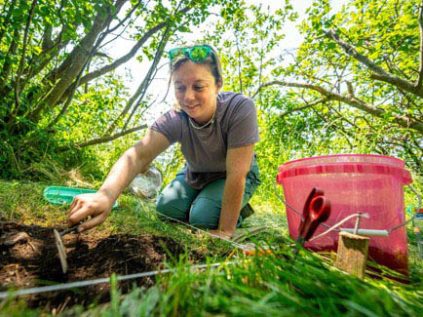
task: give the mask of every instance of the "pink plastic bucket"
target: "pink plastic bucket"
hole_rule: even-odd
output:
[[[331,216],[326,222],[329,226],[333,225],[349,215],[359,212],[369,213],[370,219],[361,218],[360,229],[369,229],[388,230],[403,223],[405,219],[404,211],[403,190],[404,185],[411,183],[410,173],[404,168],[404,162],[398,158],[376,155],[344,154],[342,155],[331,155],[301,159],[288,162],[280,166],[276,181],[282,184],[287,204],[287,217],[290,235],[295,240],[298,236],[298,229],[301,217],[297,212],[301,214],[307,197],[314,186],[323,190],[325,195],[331,202],[332,207]],[[369,258],[381,264],[405,274],[408,274],[408,256],[407,239],[405,226],[391,232],[388,237],[370,237],[369,250]],[[321,238],[305,244],[305,247],[318,251],[329,250],[337,250],[338,232],[334,231]],[[340,226],[344,228],[354,228],[355,218]],[[316,232],[315,236],[328,228],[321,225]]]

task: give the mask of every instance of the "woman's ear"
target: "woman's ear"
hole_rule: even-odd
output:
[[[216,84],[217,89],[216,93],[218,93],[223,86],[223,84],[222,80],[219,80]]]

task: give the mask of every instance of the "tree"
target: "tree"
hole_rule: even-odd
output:
[[[145,128],[145,123],[136,123],[137,115],[149,104],[147,90],[155,76],[167,44],[179,32],[188,32],[191,26],[201,24],[209,14],[208,9],[215,4],[236,5],[225,0],[171,0],[166,3],[162,1],[110,0],[76,1],[52,0],[35,0],[29,1],[14,0],[1,2],[0,31],[0,136],[2,140],[0,160],[3,176],[18,176],[23,174],[31,162],[40,160],[47,154],[56,155],[61,151],[84,147],[109,141]],[[116,80],[115,70],[133,57],[150,61],[150,66],[133,95],[124,99],[127,90]],[[130,36],[134,43],[131,49],[115,60],[110,59],[105,53],[109,45],[124,34]],[[91,131],[87,134],[82,134],[71,126],[85,120]],[[89,113],[90,120],[84,113]]]
[[[418,171],[422,172],[423,141],[422,100],[423,54],[423,18],[422,13],[423,1],[370,1],[355,0],[345,5],[340,12],[333,14],[328,1],[315,1],[308,11],[308,16],[300,26],[306,38],[297,53],[295,64],[274,69],[275,78],[257,87],[257,95],[268,89],[284,91],[294,88],[297,95],[303,99],[302,105],[294,107],[286,107],[281,117],[306,115],[311,111],[329,126],[336,129],[338,135],[347,140],[349,151],[377,152],[406,158],[408,165]],[[332,143],[340,139],[331,135]]]

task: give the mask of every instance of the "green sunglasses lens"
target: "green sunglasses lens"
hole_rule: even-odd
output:
[[[185,50],[182,48],[176,48],[169,50],[169,52],[168,52],[170,60],[173,60],[178,57],[185,56]]]
[[[184,57],[184,56],[188,58],[192,61],[197,63],[203,61],[210,55],[212,51],[211,47],[204,45],[199,45],[197,46],[180,48],[176,48],[169,50],[168,54],[171,61],[179,57]]]
[[[195,46],[193,47],[192,47],[189,53],[189,57],[192,61],[196,62],[200,62],[205,60],[209,55],[211,51],[211,50],[209,47],[205,46]]]

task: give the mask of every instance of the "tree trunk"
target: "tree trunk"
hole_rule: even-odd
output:
[[[115,5],[116,9],[116,13],[112,12],[110,7],[107,11],[100,10],[97,15],[90,31],[73,50],[66,60],[59,66],[58,71],[53,71],[46,79],[46,84],[50,85],[54,82],[56,78],[61,78],[54,86],[49,93],[31,115],[32,121],[37,121],[42,110],[46,107],[54,107],[62,97],[64,93],[71,85],[91,57],[93,52],[95,49],[94,45],[100,33],[110,22],[113,15],[118,13],[126,0],[118,0]]]

